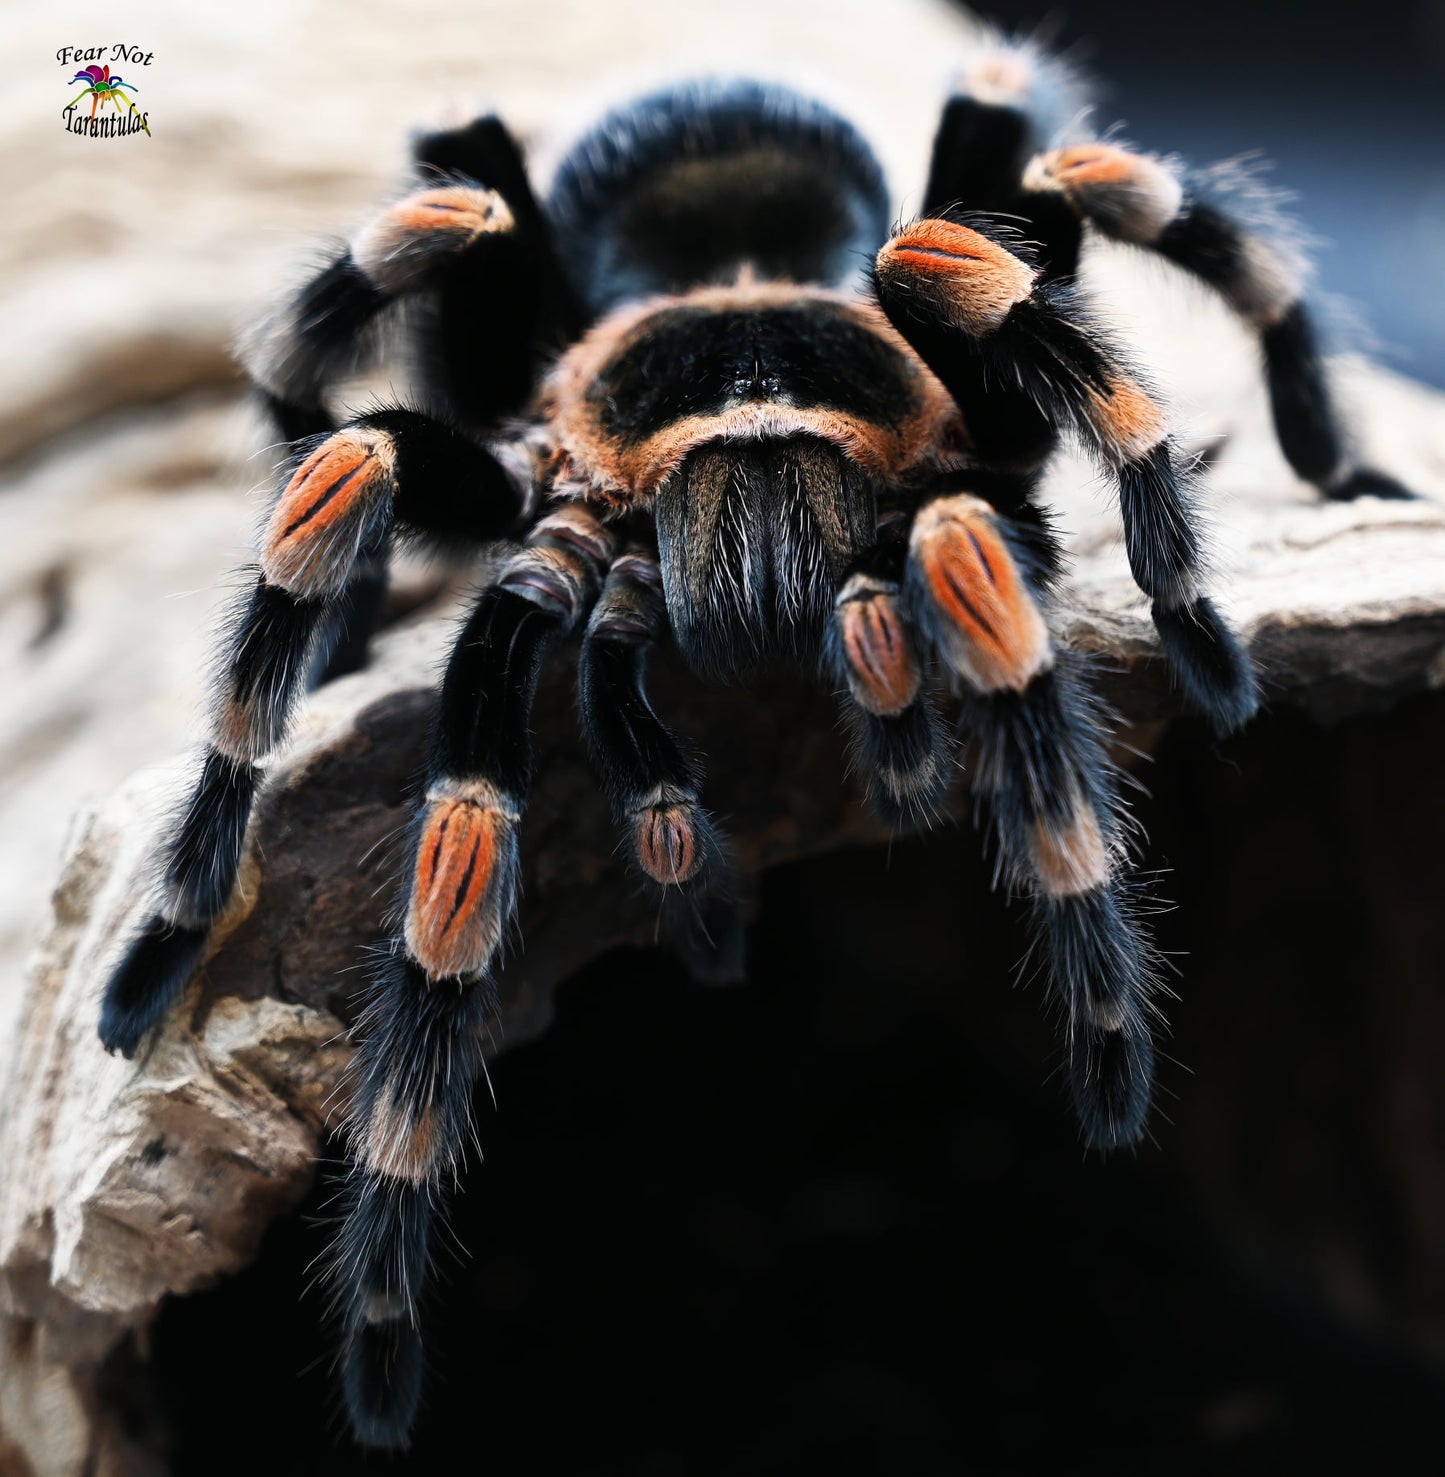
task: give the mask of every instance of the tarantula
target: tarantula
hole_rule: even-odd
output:
[[[1080,658],[1060,646],[1047,618],[1062,555],[1035,490],[1063,435],[1085,444],[1117,487],[1130,566],[1185,695],[1223,732],[1246,722],[1259,702],[1252,664],[1204,591],[1199,512],[1159,400],[1088,313],[1074,279],[1085,229],[1156,251],[1211,285],[1258,333],[1279,442],[1294,469],[1330,498],[1404,491],[1350,459],[1290,251],[1231,207],[1224,177],[1098,141],[1059,142],[1077,101],[1073,77],[1030,45],[998,42],[969,59],[941,116],[921,218],[893,232],[880,165],[855,128],[818,102],[756,81],[699,81],[656,93],[606,116],[563,157],[544,204],[533,193],[518,145],[493,115],[416,138],[414,191],[377,214],[259,333],[249,355],[254,381],[290,448],[260,545],[259,572],[225,639],[205,760],[160,859],[157,901],[108,980],[99,1030],[106,1047],[130,1055],[192,976],[234,885],[252,801],[318,659],[334,674],[362,661],[395,545],[503,546],[454,645],[441,685],[429,777],[418,804],[392,939],[367,987],[349,1115],[351,1166],[335,1266],[346,1402],[357,1438],[382,1445],[406,1442],[423,1378],[418,1313],[445,1180],[463,1151],[494,966],[517,907],[517,825],[530,788],[529,714],[544,661],[577,633],[580,722],[638,870],[657,891],[683,956],[698,976],[733,977],[742,965],[723,842],[704,808],[701,767],[650,706],[643,684],[649,652],[670,638],[696,670],[725,677],[782,656],[837,683],[873,806],[900,826],[937,813],[956,765],[935,693],[953,689],[1006,883],[1025,898],[1053,997],[1062,1005],[1073,1097],[1088,1145],[1124,1146],[1143,1132],[1152,1075],[1150,950],[1132,906],[1124,814]],[[387,319],[412,348],[426,411],[394,403],[342,420],[327,394],[376,356]]]

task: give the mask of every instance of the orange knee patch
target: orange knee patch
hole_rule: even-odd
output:
[[[634,849],[640,865],[656,881],[664,885],[682,884],[695,874],[701,862],[701,850],[699,846],[693,807],[685,805],[653,806],[633,819]]]
[[[1174,172],[1158,159],[1105,143],[1087,143],[1042,154],[1030,161],[1023,178],[1026,190],[1061,192],[1077,212],[1096,222],[1104,231],[1121,239],[1144,243],[1156,241],[1166,226],[1179,214],[1183,201],[1183,187]]]
[[[1168,422],[1160,406],[1130,377],[1120,376],[1111,382],[1107,394],[1091,393],[1087,412],[1101,443],[1112,458],[1118,461],[1132,461],[1142,456],[1165,439],[1168,433]]]
[[[946,220],[927,219],[915,223],[886,243],[876,258],[876,271],[883,288],[896,287],[923,297],[943,318],[973,336],[985,336],[998,328],[1014,306],[1030,297],[1036,273],[1024,260],[978,232]]]
[[[1030,837],[1030,852],[1035,874],[1044,892],[1055,897],[1075,895],[1102,886],[1110,877],[1109,852],[1096,814],[1087,802],[1080,801],[1069,821],[1063,824],[1040,822],[1033,827]]]
[[[432,978],[472,977],[484,971],[497,946],[504,921],[496,887],[508,864],[503,852],[510,839],[510,820],[497,810],[475,800],[444,798],[431,802],[419,844],[405,926],[406,943],[412,955]]]
[[[429,269],[441,258],[463,251],[484,235],[507,233],[515,227],[515,219],[504,198],[495,191],[463,186],[451,186],[417,192],[384,211],[357,236],[351,247],[352,260],[383,291],[399,294],[423,287]]]
[[[384,432],[359,430],[345,430],[328,438],[293,474],[273,511],[261,547],[261,567],[267,581],[305,599],[337,593],[345,583],[365,533],[376,512],[378,502],[392,494],[396,450]]]
[[[884,717],[902,712],[916,699],[920,683],[919,666],[913,644],[898,609],[897,600],[890,592],[879,590],[844,599],[838,608],[837,620],[853,698],[867,711]]]
[[[408,232],[453,231],[470,236],[486,231],[509,229],[514,223],[511,211],[501,196],[494,191],[458,186],[425,191],[409,197],[393,208],[390,214],[398,228]]]
[[[416,1184],[428,1179],[435,1168],[438,1148],[434,1114],[427,1108],[416,1114],[402,1106],[392,1084],[388,1082],[379,1095],[364,1125],[361,1150],[366,1167],[375,1174]]]
[[[958,674],[983,691],[1022,690],[1051,660],[1051,645],[1043,616],[1023,580],[1012,555],[998,531],[990,505],[965,493],[929,503],[914,521],[910,555],[922,580],[923,589],[937,616],[935,635],[945,658]]]

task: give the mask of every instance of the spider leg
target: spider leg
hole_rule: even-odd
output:
[[[369,366],[382,339],[372,328],[404,299],[409,305],[406,324],[428,401],[470,428],[483,429],[520,408],[532,390],[539,352],[579,326],[575,304],[562,276],[518,146],[500,120],[488,115],[458,129],[421,134],[413,145],[419,188],[379,213],[253,335],[245,356],[256,388],[283,436],[292,441],[336,428],[326,397],[333,382]],[[357,570],[358,585],[340,603],[316,670],[319,682],[362,666],[386,591],[386,550],[380,547]]]
[[[1028,234],[1050,276],[1070,276],[1076,271],[1082,236],[1081,221],[1054,193],[1027,191],[1022,183],[1028,159],[1066,136],[1088,110],[1091,89],[1076,68],[1030,40],[985,29],[977,45],[963,55],[936,131],[922,211],[924,217],[956,217],[961,213],[983,211],[1026,219]]]
[[[114,970],[106,987],[99,1031],[107,1048],[129,1056],[188,981],[205,949],[212,925],[226,907],[235,885],[247,823],[261,779],[261,764],[283,741],[322,636],[351,587],[358,559],[396,533],[435,540],[484,540],[505,534],[520,513],[518,492],[498,463],[466,436],[416,412],[386,409],[360,418],[334,435],[302,448],[273,506],[261,544],[259,578],[244,597],[225,636],[213,690],[211,730],[198,777],[162,851],[159,903]]]
[[[486,272],[482,259],[516,230],[516,220],[506,199],[496,191],[457,183],[416,190],[374,216],[344,251],[333,256],[253,337],[245,356],[252,379],[283,435],[290,441],[335,428],[325,397],[331,383],[368,365],[373,345],[363,340],[363,332],[380,313],[402,299],[433,288],[449,264],[469,254],[477,270]]]
[[[376,346],[366,332],[379,315],[405,299],[417,300],[413,326],[422,366],[432,366],[426,389],[442,408],[471,425],[486,426],[518,408],[530,393],[537,352],[548,340],[581,327],[577,309],[557,264],[547,225],[534,197],[519,148],[500,120],[488,115],[461,128],[421,134],[412,145],[418,188],[379,212],[252,336],[245,355],[253,382],[287,440],[335,428],[325,397],[332,382],[367,366]]]
[[[700,800],[701,766],[661,721],[647,698],[644,681],[647,658],[669,631],[660,566],[652,553],[633,547],[614,563],[588,624],[579,662],[578,710],[588,746],[636,864],[658,889],[669,934],[694,977],[716,983],[736,981],[743,974],[743,929],[733,900],[725,846]]]
[[[1389,497],[1413,496],[1396,480],[1357,465],[1337,410],[1314,324],[1303,299],[1305,263],[1278,226],[1254,228],[1244,223],[1229,197],[1227,172],[1191,172],[1172,162],[1104,143],[1090,143],[1039,155],[1026,168],[1024,180],[1040,197],[1048,193],[1109,237],[1157,252],[1212,287],[1259,337],[1278,443],[1293,470],[1329,498],[1346,499],[1365,494]]]
[[[428,392],[464,420],[487,424],[499,414],[519,410],[531,395],[539,351],[560,350],[579,336],[585,325],[583,309],[559,262],[551,227],[535,197],[520,146],[497,116],[482,115],[458,127],[421,133],[412,140],[417,173],[424,181],[488,189],[504,199],[515,223],[509,232],[490,235],[473,249],[439,263],[432,309],[416,315],[417,359],[426,371]],[[489,352],[478,353],[478,334],[485,335]]]
[[[399,928],[371,984],[357,1028],[356,1089],[348,1115],[353,1165],[333,1275],[344,1322],[343,1373],[348,1410],[359,1440],[384,1447],[405,1444],[419,1395],[423,1364],[417,1307],[429,1258],[429,1239],[446,1178],[455,1172],[469,1131],[471,1087],[480,1066],[491,970],[513,917],[517,892],[517,827],[530,783],[529,721],[537,683],[547,655],[582,618],[611,556],[611,538],[584,509],[570,504],[544,517],[481,593],[453,649],[441,689],[430,773],[419,814]]]
[[[1164,413],[1096,327],[1089,323],[1070,284],[1045,281],[1030,262],[1009,248],[1018,243],[987,222],[974,217],[971,226],[944,220],[917,221],[884,246],[875,263],[875,286],[885,313],[958,401],[971,427],[985,427],[992,405],[1022,444],[1032,419],[1034,432],[1071,427],[1107,470],[1117,486],[1130,567],[1137,585],[1151,598],[1154,622],[1177,676],[1194,705],[1209,715],[1221,732],[1246,722],[1258,706],[1258,689],[1249,658],[1201,588],[1205,573],[1198,511],[1174,451]],[[1029,453],[1037,458],[1050,443],[1036,438]]]
[[[938,817],[955,773],[952,743],[924,687],[922,654],[904,606],[902,585],[907,548],[906,530],[894,526],[854,563],[837,590],[828,640],[829,662],[848,693],[844,709],[850,732],[854,764],[865,783],[871,807],[880,820],[897,829],[926,826]]]
[[[1100,718],[1076,655],[1055,648],[1044,617],[1045,592],[1058,564],[1055,542],[1042,526],[1007,517],[973,492],[955,492],[923,504],[912,524],[904,592],[907,614],[965,693],[962,724],[975,749],[974,796],[993,818],[1004,876],[1028,899],[1033,932],[1054,999],[1065,1011],[1072,1092],[1086,1140],[1092,1147],[1117,1147],[1140,1137],[1149,1103],[1153,1050],[1147,1019],[1151,953],[1129,906],[1119,801],[1112,768],[1100,739]]]

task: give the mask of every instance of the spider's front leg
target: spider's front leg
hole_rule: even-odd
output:
[[[1096,141],[1040,154],[1028,164],[1023,179],[1031,201],[1059,202],[1110,238],[1157,252],[1213,288],[1259,337],[1278,443],[1293,471],[1330,498],[1347,499],[1362,495],[1397,498],[1413,496],[1393,478],[1358,465],[1338,412],[1314,321],[1304,301],[1306,262],[1288,238],[1288,225],[1277,217],[1262,227],[1248,225],[1231,198],[1241,184],[1226,171],[1191,172],[1176,162]]]
[[[977,441],[990,434],[991,420],[1006,428],[1014,457],[1036,462],[1049,452],[1057,429],[1072,428],[1109,471],[1118,488],[1128,560],[1136,582],[1151,599],[1153,619],[1167,654],[1188,696],[1223,732],[1239,727],[1259,706],[1256,679],[1247,655],[1202,590],[1204,571],[1198,515],[1159,406],[1082,312],[1071,286],[1043,281],[1032,264],[1009,247],[1018,244],[991,224],[976,218],[970,226],[940,219],[916,222],[885,245],[875,263],[875,287],[887,316],[959,402]],[[1004,446],[993,446],[994,460],[1006,462]]]
[[[108,1049],[130,1055],[189,980],[235,887],[245,833],[265,760],[283,743],[322,635],[353,582],[357,563],[395,536],[478,543],[505,534],[521,512],[519,492],[497,462],[469,438],[431,418],[400,409],[371,413],[299,453],[276,499],[261,543],[259,576],[226,631],[212,697],[210,732],[199,775],[161,853],[158,902],[106,983],[99,1032]]]
[[[712,982],[734,982],[742,973],[743,930],[731,893],[731,872],[725,847],[700,799],[701,767],[655,713],[644,689],[647,658],[669,632],[661,569],[652,551],[633,547],[614,563],[588,624],[579,663],[578,703],[584,736],[636,865],[660,891],[667,931],[693,976]]]
[[[352,1161],[345,1219],[331,1269],[344,1323],[343,1371],[347,1404],[358,1439],[376,1445],[404,1445],[416,1410],[423,1372],[418,1305],[427,1274],[433,1227],[445,1180],[456,1172],[469,1130],[472,1085],[480,1066],[491,973],[514,916],[517,893],[517,828],[532,778],[529,722],[536,688],[546,657],[587,612],[610,560],[611,537],[586,510],[570,504],[543,517],[480,596],[453,650],[441,689],[430,773],[417,820],[400,926],[369,988],[357,1029],[356,1088],[348,1113]]]
[[[974,794],[992,813],[1005,875],[1029,900],[1035,939],[1053,994],[1066,1014],[1071,1086],[1087,1143],[1106,1149],[1133,1142],[1142,1132],[1149,1101],[1153,1051],[1147,1017],[1150,950],[1129,908],[1119,799],[1100,737],[1099,718],[1075,660],[1054,645],[1044,615],[1047,588],[1058,568],[1052,537],[1035,521],[1005,516],[974,491],[941,493],[923,504],[912,520],[901,584],[890,585],[875,573],[846,583],[838,609],[836,650],[859,706],[877,708],[901,702],[900,714],[917,708],[918,646],[935,654],[964,694],[963,726],[975,749]]]

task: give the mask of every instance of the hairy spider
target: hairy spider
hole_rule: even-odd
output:
[[[108,981],[99,1031],[107,1047],[130,1055],[191,977],[231,893],[256,788],[319,659],[342,671],[361,661],[398,542],[474,546],[506,540],[449,656],[391,944],[367,986],[349,1119],[352,1168],[333,1275],[342,1311],[345,1396],[357,1438],[384,1445],[407,1440],[423,1378],[418,1313],[444,1185],[463,1151],[496,958],[517,906],[517,825],[530,788],[529,714],[543,662],[577,632],[580,721],[635,863],[660,898],[682,956],[700,977],[736,977],[742,964],[723,844],[704,807],[701,767],[648,704],[643,673],[652,648],[670,639],[698,671],[727,676],[782,655],[838,684],[873,806],[897,825],[929,820],[942,804],[956,765],[934,694],[954,690],[1007,884],[1027,900],[1038,949],[1065,1022],[1072,1094],[1088,1145],[1124,1146],[1142,1134],[1151,1090],[1151,951],[1131,907],[1124,816],[1080,657],[1060,647],[1047,618],[1061,553],[1035,489],[1063,434],[1084,443],[1117,486],[1129,563],[1185,695],[1223,732],[1247,721],[1259,701],[1251,663],[1205,593],[1198,511],[1159,401],[1088,314],[1073,280],[1085,227],[1154,250],[1209,283],[1258,333],[1279,440],[1293,468],[1331,498],[1404,490],[1352,461],[1340,432],[1292,251],[1230,202],[1227,177],[1096,141],[1060,141],[1079,100],[1071,74],[1028,44],[995,42],[967,61],[938,128],[922,218],[890,235],[888,194],[872,151],[850,124],[813,100],[751,81],[686,83],[603,117],[562,160],[545,203],[534,197],[517,144],[495,116],[417,138],[415,190],[374,217],[258,334],[249,358],[259,390],[291,448],[260,545],[258,575],[225,640],[205,761],[161,858],[158,898]],[[327,394],[378,355],[389,310],[407,302],[392,328],[410,342],[428,410],[391,404],[338,423]]]

